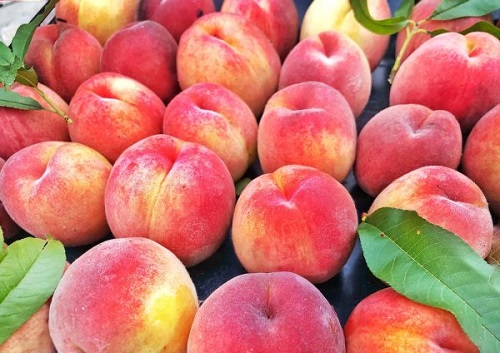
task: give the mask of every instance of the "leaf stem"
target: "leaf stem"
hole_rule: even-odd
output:
[[[400,50],[396,58],[388,79],[389,83],[392,84],[394,78],[400,67],[402,63],[404,54],[406,51],[412,39],[416,34],[423,33],[427,33],[428,31],[424,29],[420,28],[420,26],[425,20],[417,22],[410,20],[408,25],[405,29],[406,33],[406,37]]]
[[[67,124],[71,124],[72,122],[71,118],[61,110],[60,110],[54,102],[41,90],[36,86],[33,86],[34,90],[42,97],[52,109],[51,111],[62,117],[66,122]]]

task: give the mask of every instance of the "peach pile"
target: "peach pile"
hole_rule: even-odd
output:
[[[40,82],[36,88],[15,84],[9,89],[39,101],[44,109],[32,111],[0,108],[0,224],[8,243],[26,235],[59,239],[75,259],[64,275],[48,309],[48,303],[27,329],[24,325],[0,350],[12,353],[20,338],[38,352],[91,353],[314,352],[361,352],[442,351],[478,352],[451,314],[410,301],[390,289],[370,295],[351,280],[359,267],[375,282],[363,260],[356,233],[362,215],[386,206],[415,211],[423,218],[458,235],[483,258],[498,264],[500,201],[500,90],[500,41],[484,31],[465,34],[453,32],[480,20],[494,21],[491,15],[423,24],[424,28],[445,27],[452,31],[429,39],[424,34],[415,37],[389,87],[389,35],[376,35],[359,24],[348,0],[311,0],[306,3],[292,0],[59,0],[55,23],[37,28],[25,61],[37,71]],[[375,18],[389,18],[391,0],[369,0],[367,5]],[[421,0],[411,15],[416,21],[429,16],[438,3],[434,0]],[[341,306],[343,316],[339,318],[333,305],[346,295],[359,306]],[[397,52],[405,38],[404,30],[397,35]]]

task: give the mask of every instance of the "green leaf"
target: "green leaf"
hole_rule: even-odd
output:
[[[15,56],[14,55],[9,47],[2,42],[0,42],[0,66],[10,66],[14,61]]]
[[[251,178],[245,177],[247,178],[243,178],[236,182],[235,188],[236,194],[237,195],[239,196],[246,187],[251,181]]]
[[[11,85],[15,82],[18,70],[24,66],[22,60],[16,57],[14,57],[13,63],[7,66],[0,66],[0,81],[3,85],[7,87]]]
[[[22,96],[16,92],[5,89],[0,89],[0,107],[5,107],[26,110],[42,110],[43,108],[37,101],[31,98]]]
[[[53,293],[63,274],[66,259],[64,247],[60,241],[54,240],[45,240],[33,238],[26,238],[15,242],[9,246],[6,256],[0,264],[0,345],[4,342],[27,320],[42,306]]]
[[[458,236],[426,221],[415,212],[389,208],[381,208],[370,215],[361,223],[358,229],[364,256],[371,271],[379,278],[407,297],[415,301],[447,310],[453,313],[466,333],[482,352],[500,352],[500,268],[489,265],[463,241]]]
[[[16,83],[17,82],[24,85],[32,87],[36,87],[38,83],[38,77],[34,69],[32,68],[29,69],[21,68],[17,71],[16,79]]]
[[[369,12],[367,0],[350,0],[350,3],[357,21],[366,28],[371,31],[378,34],[387,35],[395,34],[408,25],[409,21],[408,17],[404,16],[400,16],[389,18],[390,19],[378,20],[374,19]],[[403,10],[401,12],[403,13],[407,10]]]
[[[497,38],[500,39],[500,28],[496,26],[489,22],[484,21],[480,21],[469,27],[465,29],[460,32],[462,34],[466,34],[472,32],[485,32],[491,34]],[[440,30],[431,31],[430,34],[432,36],[436,36],[436,35],[448,32],[449,31],[442,29],[438,29]]]
[[[50,0],[45,7],[43,12],[39,14],[34,18],[29,23],[21,25],[17,30],[14,36],[11,44],[14,55],[23,60],[25,56],[32,39],[34,33],[36,29],[43,21],[55,7],[58,0]]]
[[[395,15],[396,17],[401,16],[405,18],[409,18],[411,14],[415,4],[415,0],[403,0],[401,3],[400,7],[395,11]]]
[[[442,0],[438,7],[434,11],[430,18],[434,20],[447,20],[464,17],[471,17],[487,15],[500,8],[500,4],[498,0]]]

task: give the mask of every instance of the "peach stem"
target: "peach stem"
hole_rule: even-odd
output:
[[[51,112],[55,113],[60,116],[65,120],[67,124],[71,124],[72,122],[71,118],[66,114],[60,110],[52,100],[41,90],[37,87],[33,85],[34,90],[43,98],[52,109]]]
[[[392,84],[394,78],[402,63],[402,59],[405,52],[414,35],[421,33],[427,33],[427,31],[423,29],[419,28],[420,26],[425,20],[418,22],[410,21],[410,24],[405,28],[406,32],[406,37],[404,42],[396,58],[388,79],[389,83]]]

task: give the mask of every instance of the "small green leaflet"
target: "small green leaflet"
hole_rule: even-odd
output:
[[[430,18],[434,20],[448,20],[463,17],[470,17],[487,15],[500,8],[500,4],[498,0],[442,0],[431,16]]]
[[[351,7],[353,10],[356,20],[367,29],[375,33],[385,35],[390,35],[395,33],[407,26],[409,22],[407,16],[404,16],[413,6],[406,4],[411,1],[404,0],[402,5],[403,9],[400,13],[405,14],[387,19],[379,20],[374,19],[371,15],[368,8],[368,0],[350,0]]]
[[[0,345],[4,342],[26,321],[41,307],[54,292],[63,274],[66,259],[64,247],[60,241],[50,239],[46,240],[34,238],[25,238],[15,242],[8,247],[6,255],[0,263]]]
[[[424,304],[441,308],[453,313],[466,333],[482,352],[500,352],[500,268],[488,264],[464,242],[458,236],[437,226],[430,224],[415,212],[389,208],[381,208],[370,215],[360,224],[358,229],[364,256],[368,266],[375,276],[387,283],[397,291],[411,299]]]
[[[25,56],[34,33],[37,27],[38,27],[54,8],[58,0],[50,0],[45,7],[43,12],[36,16],[33,20],[26,24],[21,25],[16,32],[12,41],[12,50],[15,56],[23,60]]]
[[[7,66],[11,65],[14,61],[15,56],[12,52],[9,47],[2,42],[0,42],[0,66]]]
[[[28,97],[24,97],[20,95],[16,92],[1,88],[0,89],[0,107],[5,107],[26,110],[42,110],[43,108],[37,101],[33,99]]]

